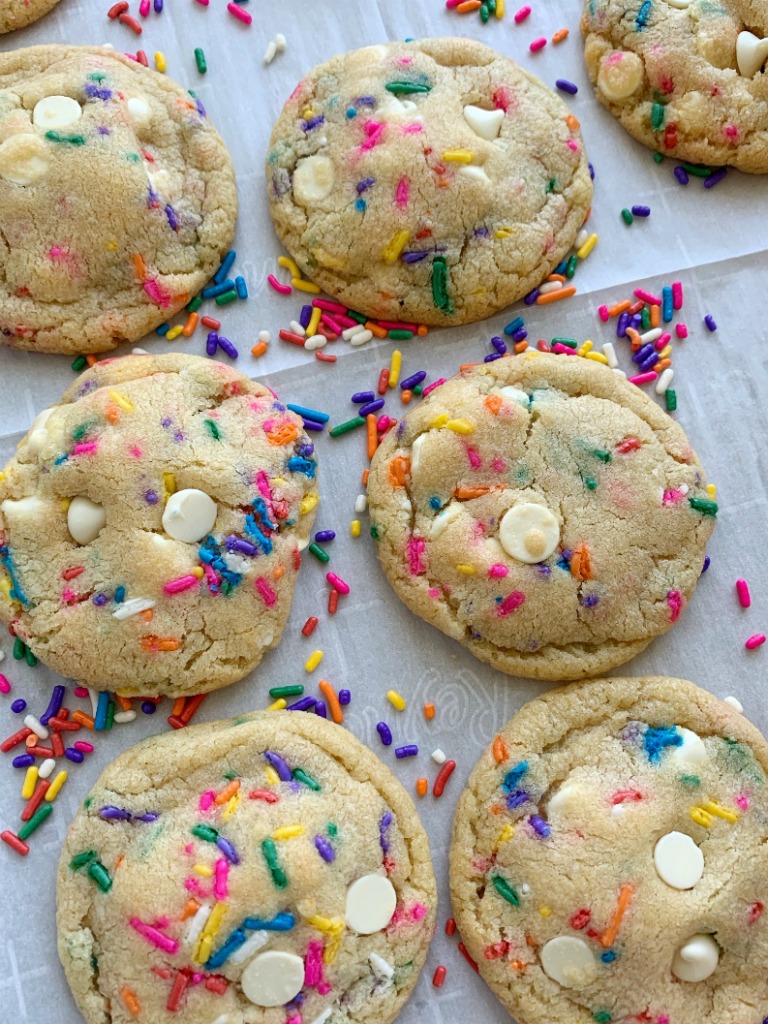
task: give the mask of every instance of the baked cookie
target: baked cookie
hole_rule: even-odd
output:
[[[762,70],[768,57],[768,8],[762,0],[637,0],[586,0],[581,25],[585,41],[586,66],[598,97],[635,139],[670,158],[712,165],[732,165],[747,173],[768,173],[768,75]]]
[[[0,478],[0,617],[51,669],[101,690],[115,690],[126,695],[186,695],[213,690],[244,677],[278,641],[289,613],[302,548],[307,545],[317,502],[316,456],[300,419],[280,404],[270,389],[217,362],[178,354],[104,360],[80,376],[64,395],[61,404],[40,414]]]
[[[192,1024],[391,1023],[415,986],[434,930],[436,891],[428,842],[409,796],[384,764],[344,729],[315,717],[289,712],[264,712],[151,738],[125,752],[104,771],[68,833],[59,865],[58,898],[59,952],[72,992],[88,1024],[137,1020],[160,1024],[183,1020]]]
[[[454,325],[482,319],[514,301],[541,282],[570,249],[591,203],[592,188],[578,123],[556,95],[531,74],[484,45],[463,37],[374,46],[343,54],[313,69],[294,91],[273,129],[267,166],[270,209],[279,238],[305,273],[328,293],[369,316],[436,325]]]
[[[768,794],[766,788],[768,745],[758,731],[733,709],[687,681],[657,677],[596,680],[553,691],[525,705],[502,730],[476,766],[456,811],[449,862],[454,914],[463,939],[488,985],[520,1024],[647,1022],[651,1024],[762,1024],[768,1011],[768,986],[764,966],[768,950]]]
[[[369,483],[371,529],[383,569],[399,597],[411,610],[460,642],[477,657],[510,674],[555,681],[590,676],[629,660],[677,620],[697,581],[718,506],[708,496],[703,470],[682,429],[638,389],[602,365],[579,359],[528,353],[467,369],[435,390],[386,435],[372,462]]]
[[[113,51],[95,47],[39,46],[0,55],[0,239],[0,344],[46,352],[99,352],[141,337],[181,309],[213,274],[233,238],[237,206],[234,173],[225,145],[206,117],[202,104],[174,82]]]
[[[46,14],[57,4],[60,0],[0,0],[0,34],[7,33],[33,23]]]

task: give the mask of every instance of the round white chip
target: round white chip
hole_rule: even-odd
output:
[[[644,70],[643,64],[639,56],[631,51],[617,51],[606,56],[601,62],[597,78],[597,86],[600,91],[609,101],[619,102],[632,96],[641,84],[643,80]]]
[[[499,540],[502,546],[510,556],[522,562],[531,564],[543,561],[553,553],[559,543],[560,531],[557,519],[553,513],[544,506],[529,502],[524,502],[508,510],[501,520],[499,528]]]
[[[281,1006],[291,1001],[303,989],[305,970],[303,960],[297,955],[281,951],[268,951],[257,956],[249,963],[243,972],[240,983],[244,995],[255,1005],[268,1008]]]
[[[92,501],[84,496],[76,496],[71,500],[67,514],[67,524],[69,532],[75,542],[82,545],[90,543],[98,536],[106,523],[106,512],[103,506]]]
[[[175,540],[191,543],[197,542],[205,538],[213,528],[217,514],[217,504],[204,492],[197,489],[191,488],[178,491],[169,497],[162,518],[163,527],[167,534]]]
[[[397,897],[394,887],[388,878],[377,874],[370,874],[362,877],[352,884],[347,892],[345,917],[347,925],[358,934],[366,935],[378,932],[389,924],[395,912]]]
[[[696,769],[704,765],[708,759],[706,748],[700,737],[694,732],[686,728],[678,726],[677,730],[683,739],[682,744],[676,747],[670,748],[669,760],[678,766]]]
[[[709,934],[697,934],[690,937],[676,952],[672,964],[672,973],[682,981],[693,982],[700,982],[709,977],[717,968],[719,961],[720,949],[716,941]]]
[[[701,850],[690,836],[677,831],[673,831],[659,838],[654,849],[654,864],[659,877],[668,885],[679,890],[692,889],[701,879],[704,867],[704,858]]]
[[[76,100],[66,96],[56,95],[43,98],[35,105],[33,112],[33,121],[34,125],[46,131],[67,129],[77,122],[82,116],[82,108]]]
[[[565,987],[578,988],[591,984],[597,973],[597,967],[593,953],[585,941],[579,938],[571,936],[558,936],[548,941],[541,950],[541,966],[548,977]]]

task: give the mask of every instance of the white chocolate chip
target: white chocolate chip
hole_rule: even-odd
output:
[[[142,612],[154,608],[156,602],[151,599],[137,597],[125,601],[117,606],[115,611],[112,613],[113,617],[119,620],[124,620]]]
[[[216,520],[217,512],[216,503],[204,492],[198,489],[191,488],[178,491],[169,497],[162,518],[163,528],[169,536],[178,541],[193,543],[203,540],[212,530]]]
[[[557,519],[551,511],[545,507],[531,502],[524,502],[508,510],[499,524],[499,539],[503,548],[511,557],[528,564],[538,563],[547,559],[556,550],[560,537],[560,529]]]
[[[347,925],[358,934],[367,935],[380,931],[390,923],[395,911],[397,900],[396,892],[390,880],[383,875],[369,874],[360,878],[351,885],[347,891],[345,917]]]
[[[577,782],[566,780],[553,794],[547,802],[547,813],[548,817],[554,814],[562,814],[566,815],[575,811],[578,805],[587,795],[587,787]]]
[[[700,737],[694,732],[678,725],[677,730],[684,740],[681,745],[671,748],[668,757],[671,762],[681,768],[697,769],[704,765],[708,759],[706,748]]]
[[[680,9],[687,9],[694,0],[665,0],[671,6]]]
[[[152,114],[150,105],[146,98],[142,97],[132,97],[128,99],[126,106],[129,117],[134,124],[145,125],[151,120]]]
[[[12,184],[27,186],[34,184],[46,175],[49,169],[48,147],[43,139],[31,134],[15,134],[0,145],[0,177]]]
[[[421,459],[421,450],[427,435],[425,434],[421,434],[416,438],[411,446],[411,475],[415,474],[419,470]]]
[[[717,968],[719,961],[720,949],[717,943],[709,934],[697,934],[690,937],[676,952],[672,964],[672,973],[682,981],[691,982],[700,982],[709,977]]]
[[[530,405],[530,399],[528,394],[522,390],[512,386],[506,386],[499,389],[499,393],[507,399],[516,403],[520,404],[527,409]]]
[[[249,1001],[258,1006],[269,1008],[281,1006],[291,1001],[302,989],[304,982],[304,961],[298,956],[289,952],[272,950],[255,957],[244,970],[240,982],[242,992]]]
[[[597,87],[606,99],[613,102],[617,102],[627,99],[632,96],[641,84],[643,79],[643,67],[641,59],[634,53],[630,51],[617,51],[604,58],[600,65],[597,78]]]
[[[30,450],[38,455],[45,445],[48,439],[48,432],[45,428],[47,422],[54,411],[55,406],[42,411],[37,416],[28,435],[27,440]]]
[[[459,172],[467,176],[483,182],[490,182],[490,179],[482,167],[471,165],[467,165],[459,167]]]
[[[727,696],[724,700],[724,702],[735,709],[739,714],[743,714],[744,710],[743,706],[739,700],[734,696]]]
[[[540,955],[542,968],[548,977],[567,988],[579,988],[591,984],[597,973],[597,968],[592,951],[584,940],[573,936],[558,936],[545,943]]]
[[[749,31],[741,31],[737,37],[736,50],[737,63],[739,74],[750,79],[762,68],[768,58],[768,38],[762,40]]]
[[[464,118],[471,129],[479,136],[488,141],[494,141],[499,135],[504,118],[504,111],[500,109],[488,110],[472,105],[466,105],[463,110]]]
[[[325,199],[332,192],[334,185],[334,171],[333,164],[330,158],[321,154],[315,154],[300,161],[296,167],[293,176],[293,192],[295,201],[304,207]]]
[[[69,532],[75,542],[81,545],[89,544],[98,536],[106,523],[106,512],[103,506],[84,496],[76,496],[71,500],[67,514],[67,524]]]
[[[691,837],[681,832],[673,831],[661,837],[656,844],[654,850],[654,864],[660,879],[673,888],[680,890],[692,889],[701,879],[704,868],[704,860],[703,853]]]
[[[45,131],[67,129],[77,122],[82,116],[82,108],[77,101],[67,96],[56,95],[43,98],[35,106],[33,113],[33,124]]]
[[[433,540],[439,537],[450,524],[460,517],[461,513],[461,507],[457,504],[451,504],[442,510],[435,518],[431,526],[430,535]],[[410,471],[413,473],[413,464]]]

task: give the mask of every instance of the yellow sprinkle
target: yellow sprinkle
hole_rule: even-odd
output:
[[[300,291],[314,294],[318,294],[321,290],[319,286],[310,281],[306,281],[298,277],[293,277],[291,280],[293,287]]]
[[[27,769],[21,793],[23,799],[28,800],[33,795],[36,785],[38,777],[38,768],[36,765],[32,765]]]
[[[175,476],[171,473],[165,473],[163,476],[163,481],[166,498],[176,492],[176,483]]]
[[[719,817],[731,823],[735,823],[739,818],[739,814],[725,807],[714,801],[710,801],[705,805],[704,810],[712,815]]]
[[[307,923],[329,937],[323,953],[323,962],[329,964],[333,962],[338,954],[345,925],[343,919],[330,919],[316,915],[306,919]]]
[[[585,358],[602,363],[602,364],[607,365],[608,361],[607,357],[601,353],[592,351],[586,354]]]
[[[277,259],[277,263],[282,267],[286,269],[291,273],[292,277],[301,279],[301,271],[297,264],[289,257],[281,255]]]
[[[496,846],[497,848],[512,838],[515,832],[515,826],[512,824],[507,824],[498,835],[496,842]]]
[[[204,877],[213,877],[213,869],[207,865],[201,864],[197,864],[193,866],[194,872],[198,875]]]
[[[584,259],[591,253],[598,241],[598,235],[594,233],[588,236],[588,237],[576,253],[577,257],[581,260]]]
[[[302,115],[303,119],[307,120],[315,116],[315,112],[312,107],[307,107],[303,109]]]
[[[318,505],[319,499],[316,494],[310,493],[303,498],[300,507],[300,511],[302,515],[305,515],[314,509]]]
[[[276,841],[287,840],[299,837],[306,833],[305,827],[299,824],[282,826],[274,831],[273,838]]]
[[[581,356],[586,356],[586,354],[590,352],[594,346],[592,340],[585,340],[578,350],[578,354]]]
[[[156,69],[159,73],[165,73],[167,66],[166,57],[162,51],[156,51],[154,54]]]
[[[504,16],[505,10],[505,0],[497,0],[496,7],[496,18],[501,20]]]
[[[266,766],[264,770],[266,780],[269,785],[278,785],[280,781],[279,776],[276,771],[272,766]]]
[[[667,358],[671,355],[672,351],[672,345],[666,345],[659,353],[659,358],[663,359]]]
[[[361,524],[359,520],[353,520],[350,524],[350,532],[351,536],[356,538],[361,536]]]
[[[112,241],[107,244],[107,250],[111,252],[117,251],[118,247],[118,243],[114,241]]]
[[[266,711],[276,711],[285,709],[287,705],[287,702],[285,698],[277,698],[272,704],[267,707]]]
[[[466,563],[456,564],[456,569],[461,573],[465,575],[471,575],[475,574],[476,570],[475,566]]]
[[[714,819],[713,815],[703,808],[698,806],[695,806],[690,809],[690,817],[697,823],[704,827],[709,828]]]
[[[467,435],[473,433],[475,429],[474,425],[465,419],[450,419],[445,423],[445,427],[457,433]]]
[[[228,904],[224,902],[220,902],[215,904],[209,916],[202,933],[201,938],[201,944],[207,939],[212,941],[220,927],[223,918],[228,908]],[[205,962],[201,957],[199,962]],[[208,954],[204,959],[208,960]]]
[[[48,802],[53,802],[68,778],[68,772],[62,769],[57,775],[45,795],[45,800]]]
[[[190,575],[193,575],[200,579],[204,577],[205,573],[203,567],[197,566],[190,570]]]
[[[397,711],[403,711],[407,705],[405,700],[396,690],[391,690],[387,692],[387,698]]]
[[[222,821],[227,821],[231,818],[238,808],[242,798],[242,792],[240,791],[234,794],[226,804],[222,813]]]
[[[446,426],[449,421],[449,416],[446,414],[441,414],[435,418],[432,422],[430,426],[431,429],[440,429]]]
[[[318,307],[314,307],[306,329],[306,336],[310,337],[316,334],[322,314],[322,309]]]
[[[389,389],[394,389],[398,383],[400,375],[402,362],[402,352],[396,348],[392,353],[389,372],[388,385]]]
[[[65,513],[67,512],[71,503],[71,498],[60,498],[59,502],[60,506]]]
[[[329,918],[319,915],[314,915],[306,919],[307,924],[324,934],[331,934],[336,930],[333,921]]]
[[[119,406],[123,410],[127,412],[133,411],[135,407],[122,393],[115,391],[110,391],[109,396],[115,404]]]
[[[173,327],[166,333],[165,337],[167,341],[173,341],[180,336],[183,330],[183,325],[177,325]]]
[[[539,912],[542,917],[547,918],[552,915],[552,909],[546,906],[539,907]]]
[[[213,940],[212,936],[207,935],[202,937],[199,941],[197,949],[193,957],[193,960],[198,963],[203,963],[207,961],[212,950]]]
[[[318,667],[324,656],[324,652],[318,649],[313,652],[305,662],[305,670],[309,673],[313,672]]]
[[[384,261],[391,264],[396,262],[409,240],[411,233],[403,228],[396,233],[382,251],[382,257]]]
[[[4,472],[0,472],[0,482],[1,482],[5,481],[6,477],[5,473]]]
[[[11,585],[10,580],[5,577],[0,580],[0,591],[6,598],[10,598]]]
[[[511,230],[505,228],[501,228],[494,231],[494,237],[498,239],[503,239],[511,236],[512,232]],[[497,1],[497,10],[498,8],[498,0]]]
[[[714,500],[716,497],[717,490],[716,485],[712,484],[707,484],[707,491],[710,498]]]
[[[455,162],[465,164],[472,164],[475,155],[474,151],[467,149],[455,149],[442,152],[442,159],[447,162]]]

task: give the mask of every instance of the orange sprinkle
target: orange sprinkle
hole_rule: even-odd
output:
[[[294,422],[288,422],[283,424],[275,430],[266,434],[269,444],[273,446],[283,446],[291,443],[299,437],[299,428]]]
[[[141,1005],[134,991],[126,986],[120,987],[120,995],[128,1013],[133,1017],[137,1018],[141,1011]]]
[[[34,732],[26,737],[25,744],[27,748],[33,747],[37,745],[40,739]]]
[[[275,569],[273,574],[273,578],[278,582],[283,576],[285,571],[283,565],[278,565]]]
[[[491,487],[479,486],[473,487],[457,486],[454,491],[454,497],[459,501],[465,501],[480,497],[485,495],[491,491]]]
[[[374,336],[381,339],[386,338],[388,333],[386,329],[382,327],[373,321],[367,321],[364,326],[373,333]]]
[[[111,407],[107,412],[107,418],[110,423],[114,425],[119,422],[120,416],[119,410],[115,407]]]
[[[510,960],[510,966],[512,970],[520,972],[524,972],[529,964],[518,959]]]
[[[130,698],[124,697],[116,693],[115,695],[115,699],[120,708],[121,711],[127,711],[132,710],[132,701]]]
[[[417,794],[421,797],[425,796],[428,790],[428,782],[426,778],[420,777],[416,783],[416,790]]]
[[[569,114],[565,120],[567,126],[573,131],[577,131],[580,127],[580,122],[573,114]]]
[[[459,13],[468,13],[479,9],[482,5],[481,0],[463,0],[463,2],[457,5],[456,10]]]
[[[572,285],[558,290],[539,295],[536,300],[536,304],[542,305],[550,303],[573,296],[576,292],[576,287]]]
[[[670,366],[672,363],[671,359],[667,358],[658,362],[654,368],[658,371],[665,369]]]
[[[519,354],[525,351],[529,347],[527,341],[524,340],[519,342],[515,343],[514,348],[515,353]]]
[[[260,357],[266,353],[268,346],[266,342],[260,342],[251,348],[251,354],[255,357]]]
[[[423,337],[428,334],[428,327],[425,325],[419,325],[416,332],[418,336]]]
[[[139,613],[139,617],[144,621],[148,623],[152,621],[154,616],[154,612],[152,609],[148,609]]]
[[[553,281],[558,281],[565,284],[566,279],[564,275],[553,273],[548,276],[546,280],[550,282]]]
[[[388,475],[390,484],[394,487],[405,487],[407,477],[410,472],[410,459],[405,456],[397,456],[389,463]]]
[[[505,740],[501,735],[497,735],[494,740],[492,748],[493,756],[496,763],[501,763],[505,761],[509,758],[509,750]]]
[[[484,364],[474,362],[476,363],[461,364],[459,368],[460,373],[466,370],[472,369]]]
[[[582,224],[586,224],[589,219],[590,219],[592,211],[592,206],[590,205],[587,209],[584,219],[582,223]]]
[[[160,651],[165,652],[178,650],[181,645],[179,641],[174,638],[167,637],[163,638],[155,635],[151,635],[141,638],[141,646],[144,651],[151,652],[156,652]]]
[[[237,778],[229,782],[216,796],[214,800],[215,805],[220,806],[228,802],[238,791],[240,787],[240,782]]]
[[[93,731],[94,727],[94,718],[80,710],[77,710],[72,713],[72,720],[79,723],[82,726]]]
[[[367,458],[372,459],[375,454],[378,444],[377,420],[375,414],[371,413],[366,416]]]
[[[86,361],[90,369],[97,364],[98,360],[97,355],[91,354],[86,354]]]
[[[484,404],[493,415],[498,415],[502,405],[502,400],[500,396],[495,394],[485,396]]]
[[[413,394],[412,390],[406,389],[401,391],[401,400],[403,404],[408,404],[412,401]]]
[[[495,804],[490,806],[490,810],[491,814],[497,816],[503,813],[504,809],[501,804]]]
[[[140,253],[134,253],[131,258],[135,275],[138,281],[145,281],[147,274],[147,270],[145,261]]]
[[[125,858],[121,852],[117,858],[114,866],[115,870],[119,870],[122,866],[124,862]]]
[[[367,486],[369,477],[370,470],[367,468],[363,470],[362,477],[362,482],[361,480],[363,486]]]
[[[434,703],[429,702],[425,702],[423,706],[424,715],[425,719],[429,720],[433,720],[435,716],[435,707]]]
[[[629,905],[635,890],[631,883],[626,883],[621,886],[616,908],[610,922],[605,930],[599,938],[600,944],[605,948],[612,946],[616,938],[624,915]]]
[[[186,903],[180,917],[181,921],[185,920],[194,915],[198,910],[200,905],[196,899],[190,898]]]
[[[174,700],[172,711],[172,715],[180,715],[184,708],[186,701],[186,697],[179,697]]]
[[[335,690],[328,680],[320,680],[318,686],[325,699],[331,714],[333,721],[337,724],[342,724],[344,719],[343,709],[340,704]]]
[[[660,324],[660,307],[656,304],[652,304],[650,307],[650,322],[651,328],[657,328]]]
[[[629,300],[624,300],[617,303],[613,306],[609,308],[609,316],[616,317],[630,308],[632,304]]]
[[[199,314],[195,312],[190,313],[186,322],[182,330],[182,335],[187,338],[190,337],[197,327],[199,319]]]
[[[568,37],[569,33],[569,28],[562,28],[555,33],[552,38],[552,43],[557,44],[564,40]]]
[[[571,557],[570,568],[571,574],[575,577],[583,581],[588,580],[592,578],[592,571],[591,562],[587,545],[582,543],[575,546]]]
[[[530,934],[526,934],[525,939],[528,946],[535,949],[539,946],[539,942]]]

